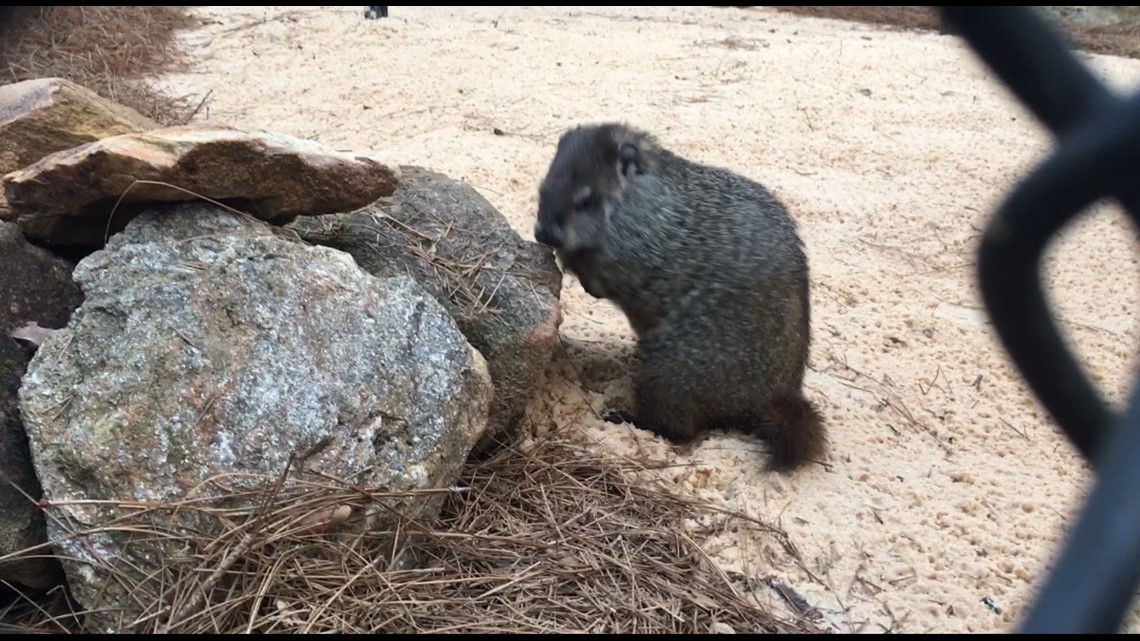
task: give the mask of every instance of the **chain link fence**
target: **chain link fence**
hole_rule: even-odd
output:
[[[1040,262],[1044,249],[1062,227],[1097,201],[1114,198],[1135,222],[1140,214],[1140,93],[1126,98],[1110,91],[1071,52],[1060,34],[1031,8],[1007,7],[937,7],[948,30],[959,35],[1025,106],[1054,134],[1055,147],[1051,154],[1015,187],[987,224],[978,255],[978,276],[985,307],[1003,344],[1025,380],[1071,442],[1096,470],[1096,480],[1054,566],[1019,629],[1025,633],[1111,633],[1119,629],[1140,581],[1140,404],[1136,385],[1126,412],[1114,412],[1085,375],[1060,335],[1041,288]]]

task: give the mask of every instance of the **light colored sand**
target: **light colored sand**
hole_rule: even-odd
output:
[[[788,479],[760,474],[764,446],[744,437],[714,435],[689,454],[676,453],[652,435],[602,422],[594,414],[619,400],[633,334],[610,304],[591,299],[567,276],[563,334],[570,358],[534,405],[540,428],[576,432],[612,449],[694,463],[673,473],[682,488],[783,525],[804,557],[801,568],[772,540],[760,535],[726,534],[709,546],[725,566],[782,578],[824,611],[839,631],[1004,631],[1016,622],[1090,476],[1012,370],[983,317],[973,281],[974,250],[981,226],[1013,180],[1039,158],[1048,142],[1042,131],[954,38],[782,15],[769,9],[506,7],[394,7],[389,21],[364,21],[357,7],[215,7],[202,10],[217,22],[186,37],[198,60],[196,72],[169,79],[178,91],[211,92],[208,119],[311,137],[339,148],[372,148],[400,162],[424,165],[470,182],[503,211],[520,234],[530,239],[538,183],[562,129],[578,122],[622,118],[655,131],[666,144],[695,159],[730,166],[769,185],[791,206],[808,246],[813,286],[814,348],[807,390],[828,416],[834,445],[829,463]],[[1137,257],[1128,225],[1115,209],[1105,209],[1073,230],[1050,258],[1050,280],[1069,332],[1099,384],[1119,403],[1134,371]],[[1091,63],[1118,88],[1140,81],[1140,62],[1095,56]],[[980,602],[985,596],[1003,609],[999,615]],[[759,594],[779,608],[779,600],[766,589]]]

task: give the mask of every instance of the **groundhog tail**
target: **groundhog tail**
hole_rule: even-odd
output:
[[[766,467],[767,471],[789,472],[823,455],[827,445],[825,429],[822,417],[811,402],[799,395],[788,395],[775,398],[769,402],[764,418],[759,428],[759,435],[769,443],[771,452],[770,459]]]

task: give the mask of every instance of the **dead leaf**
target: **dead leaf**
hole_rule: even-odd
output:
[[[59,330],[41,327],[34,321],[15,329],[10,332],[10,336],[15,339],[29,342],[39,347],[47,337]]]

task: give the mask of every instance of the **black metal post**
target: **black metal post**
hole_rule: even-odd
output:
[[[1140,217],[1140,94],[1128,102],[1112,93],[1067,49],[1062,38],[1043,19],[1027,7],[938,7],[949,30],[961,35],[1016,96],[1054,133],[1058,145],[1053,154],[1013,191],[987,225],[979,252],[978,275],[984,301],[999,337],[1029,385],[1071,441],[1098,471],[1097,479],[1053,571],[1022,624],[1021,632],[1116,632],[1140,581],[1140,386],[1136,386],[1127,413],[1118,419],[1080,368],[1058,332],[1040,284],[1040,258],[1049,241],[1065,224],[1100,199],[1117,197],[1135,223]]]

